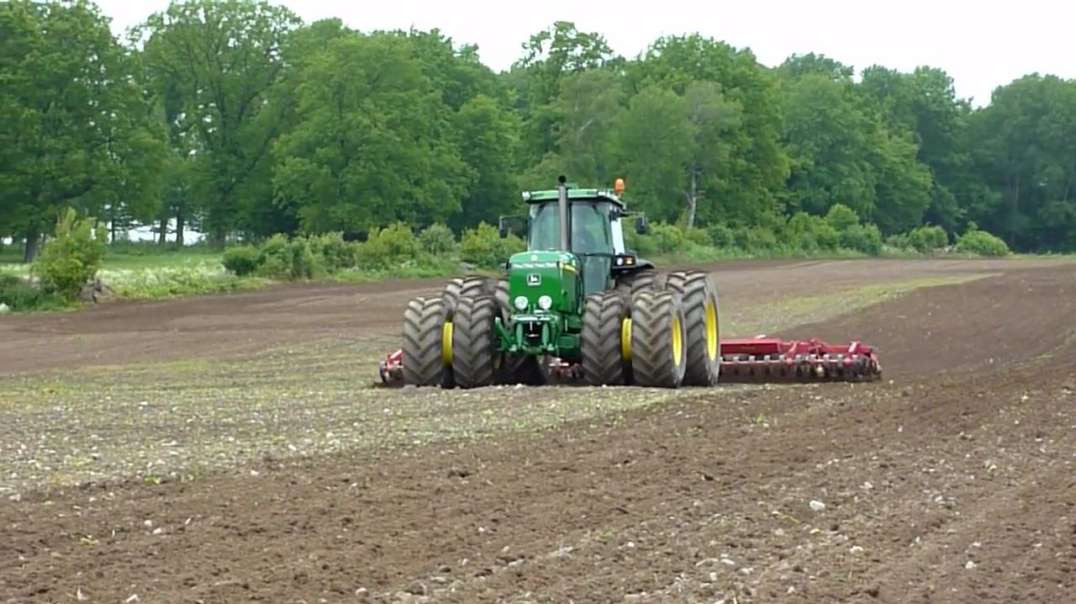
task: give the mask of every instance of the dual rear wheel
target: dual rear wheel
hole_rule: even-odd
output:
[[[495,318],[505,318],[509,314],[507,281],[480,276],[469,276],[449,280],[439,297],[422,297],[412,300],[405,311],[403,335],[403,365],[404,383],[408,385],[471,388],[487,386],[495,383],[541,385],[548,381],[548,372],[541,359],[532,356],[504,354],[497,349]]]
[[[581,348],[583,373],[590,385],[620,385],[631,384],[650,387],[709,386],[718,384],[720,367],[719,310],[716,284],[709,274],[699,271],[680,271],[662,275],[647,270],[624,280],[615,290],[591,295],[588,299],[584,318]]]

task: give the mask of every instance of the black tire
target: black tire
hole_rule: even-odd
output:
[[[612,385],[625,385],[628,381],[627,363],[623,353],[621,336],[622,324],[627,314],[621,293],[612,291],[593,294],[587,297],[584,312],[581,336],[581,347],[582,367],[585,381],[591,386]]]
[[[442,292],[442,298],[445,303],[450,317],[454,314],[457,307],[463,298],[495,294],[496,283],[490,277],[472,275],[463,277],[454,278],[446,283]]]
[[[404,383],[416,386],[433,386],[450,387],[452,383],[451,367],[444,362],[443,336],[447,312],[442,298],[426,298],[420,297],[410,301],[404,313],[403,342],[402,352],[403,358],[402,366]]]
[[[679,297],[684,316],[686,370],[683,384],[693,386],[713,386],[718,384],[720,369],[720,313],[719,300],[716,282],[710,274],[700,271],[680,271],[669,274],[666,287]]]
[[[452,343],[452,368],[455,384],[462,388],[474,388],[492,385],[502,365],[502,355],[497,349],[497,342],[494,323],[500,313],[495,297],[487,295],[481,295],[476,297],[466,297],[460,299],[454,315]]]
[[[658,272],[652,269],[644,269],[633,272],[624,274],[617,278],[616,283],[616,290],[624,291],[631,293],[648,289],[653,289],[658,278]]]
[[[684,317],[677,298],[672,292],[661,290],[639,291],[633,296],[631,338],[631,364],[633,379],[637,386],[676,388],[682,384],[686,367]],[[679,345],[675,344],[679,337]]]

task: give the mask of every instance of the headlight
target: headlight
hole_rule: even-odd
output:
[[[547,295],[544,295],[539,298],[538,303],[539,307],[543,310],[548,310],[552,307],[553,301],[551,297]]]
[[[526,296],[521,295],[514,299],[514,305],[518,310],[523,311],[527,309],[529,302]]]

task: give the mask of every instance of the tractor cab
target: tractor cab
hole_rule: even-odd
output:
[[[527,252],[567,252],[574,256],[581,268],[582,296],[609,289],[613,286],[617,275],[645,268],[653,268],[650,263],[641,260],[626,247],[623,226],[624,219],[631,217],[619,195],[623,192],[623,180],[618,180],[614,190],[578,188],[566,183],[563,178],[558,189],[523,192],[523,199],[529,205],[524,228]],[[506,218],[501,221],[501,236],[507,235],[511,222],[519,224],[520,218]],[[646,217],[638,214],[635,227],[640,234],[647,232]],[[562,230],[562,222],[567,222],[567,228]]]

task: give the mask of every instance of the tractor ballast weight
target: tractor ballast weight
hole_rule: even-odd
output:
[[[721,380],[778,375],[808,379],[875,379],[881,371],[871,348],[858,344],[836,348],[822,343],[787,343],[776,340],[720,341],[720,311],[717,285],[712,275],[698,271],[657,272],[653,265],[626,248],[622,220],[632,216],[621,199],[622,181],[611,191],[570,187],[562,175],[555,190],[523,192],[529,210],[525,221],[527,249],[508,258],[501,278],[470,276],[450,280],[439,295],[412,299],[404,313],[403,347],[381,362],[380,375],[384,384],[467,388],[518,383],[537,385],[557,381],[580,381],[592,385],[633,385],[654,387],[713,386]],[[646,216],[635,214],[637,233],[647,232]],[[506,236],[509,219],[501,218],[500,233]]]

